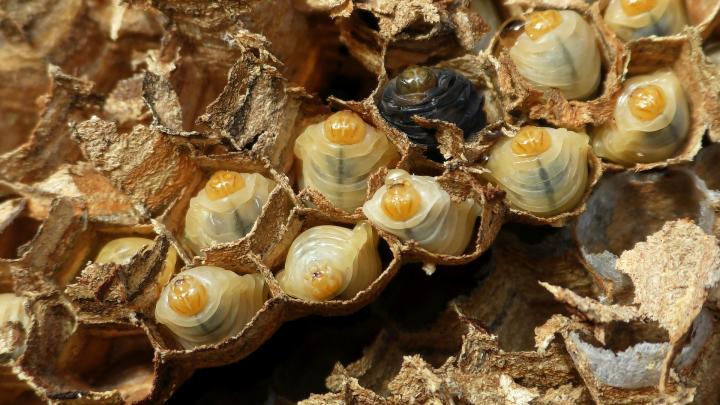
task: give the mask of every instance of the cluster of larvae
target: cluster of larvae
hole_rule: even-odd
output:
[[[350,111],[340,111],[327,118],[324,122],[307,127],[296,141],[295,150],[301,168],[298,182],[301,187],[313,187],[337,207],[351,212],[361,208],[362,212],[374,226],[396,236],[403,241],[414,241],[421,247],[433,253],[453,255],[463,254],[471,238],[475,221],[480,212],[478,205],[472,198],[459,203],[451,201],[450,196],[433,177],[412,175],[400,169],[389,170],[384,183],[366,202],[369,177],[381,167],[388,167],[397,161],[397,150],[384,134],[365,122],[356,114]],[[434,104],[447,109],[446,114],[477,126],[476,112],[458,111],[455,104],[449,100],[438,103],[432,103],[435,99],[425,94],[429,84],[434,86],[431,91],[437,90],[444,100],[448,89],[460,86],[461,101],[470,101],[471,108],[480,108],[481,99],[470,83],[458,73],[450,70],[437,71],[425,68],[411,67],[387,86],[397,86],[414,113],[398,108],[399,119],[407,124],[406,130],[414,133],[410,139],[426,141],[435,138],[422,127],[407,122],[410,116],[423,109],[439,118],[437,109],[433,109],[425,104]],[[301,278],[288,276],[296,262],[288,260],[286,267],[287,276],[281,276],[281,282]],[[291,253],[307,251],[300,246],[306,240],[302,234],[291,249]],[[354,192],[351,205],[348,198],[338,199],[338,195],[349,195],[342,192],[349,184]],[[443,229],[458,230],[449,236]],[[368,143],[378,145],[374,148],[364,147]],[[438,90],[438,86],[446,86],[445,90]],[[364,235],[363,240],[373,239]],[[410,104],[410,100],[415,100],[416,104]],[[353,232],[358,232],[359,224]]]
[[[605,10],[603,18],[610,28],[621,38],[626,41],[654,35],[659,36],[672,35],[681,32],[688,22],[682,0],[610,0]],[[490,30],[476,46],[476,50],[484,50],[501,25],[500,16],[496,10],[492,0],[471,0],[470,7],[480,14],[489,26]]]
[[[287,254],[284,267],[277,275],[280,287],[290,296],[312,302],[352,298],[373,283],[383,268],[378,246],[379,237],[375,226],[406,240],[413,240],[430,251],[448,254],[461,254],[468,245],[479,209],[471,198],[460,203],[451,201],[449,194],[440,187],[435,178],[411,175],[401,170],[390,170],[384,186],[366,203],[368,177],[380,168],[394,164],[400,158],[397,150],[387,137],[351,111],[339,111],[320,123],[308,126],[296,140],[295,150],[303,166],[297,183],[319,190],[339,208],[350,211],[361,207],[371,222],[360,220],[354,228],[334,225],[321,225],[308,228],[293,241]],[[172,277],[176,266],[176,253],[171,249],[167,256],[164,269],[156,279],[157,303],[155,309],[156,320],[172,332],[179,344],[186,349],[219,342],[237,335],[260,309],[268,296],[263,277],[257,274],[240,275],[220,267],[203,266],[186,269]],[[185,219],[184,239],[195,254],[201,254],[203,249],[241,239],[251,231],[276,185],[273,181],[259,174],[221,170],[214,173],[189,204]],[[129,236],[110,241],[97,254],[96,263],[126,264],[143,249],[152,246],[153,240]],[[441,230],[450,228],[459,230],[449,237]]]
[[[155,297],[159,297],[155,310],[156,319],[168,327],[182,346],[187,349],[201,345],[214,343],[236,334],[246,325],[263,304],[266,294],[262,277],[256,274],[240,276],[233,272],[218,267],[204,266],[187,269],[173,277],[176,268],[177,254],[172,247],[166,257],[163,268],[156,278],[151,290]],[[95,259],[96,263],[128,264],[143,249],[152,247],[154,242],[150,239],[138,237],[125,237],[112,240],[101,248]]]
[[[502,139],[492,149],[487,163],[488,179],[506,189],[508,202],[515,208],[543,217],[549,217],[571,210],[580,202],[587,186],[589,151],[611,163],[626,166],[663,161],[675,155],[686,142],[690,126],[689,106],[681,82],[672,70],[662,69],[648,74],[627,78],[617,99],[612,118],[606,123],[590,130],[591,138],[585,133],[558,128],[523,126],[512,139]],[[500,39],[520,75],[536,88],[542,90],[557,89],[567,100],[586,100],[596,95],[600,84],[602,63],[595,33],[591,26],[579,13],[569,10],[544,10],[529,13],[522,21],[506,24]],[[613,0],[605,11],[605,19],[622,39],[632,39],[649,35],[667,35],[679,32],[686,23],[681,4],[677,1]]]
[[[276,274],[280,287],[291,297],[312,302],[352,298],[372,284],[383,270],[377,229],[436,254],[459,255],[466,251],[480,213],[479,203],[470,198],[454,201],[434,177],[415,175],[394,167],[400,157],[397,149],[384,132],[367,123],[353,111],[340,111],[304,129],[293,144],[298,166],[298,187],[315,189],[339,210],[365,215],[353,228],[328,224],[311,227],[299,234],[288,249],[283,269]],[[687,101],[680,81],[671,70],[662,70],[626,79],[611,121],[588,134],[561,128],[528,125],[520,128],[516,135],[498,140],[491,150],[487,159],[488,180],[504,188],[511,206],[547,218],[573,209],[581,200],[587,188],[590,152],[623,166],[660,161],[672,156],[686,140],[690,120]],[[219,267],[203,266],[186,269],[175,275],[176,253],[171,249],[155,284],[157,321],[165,325],[185,349],[215,343],[236,336],[262,307],[268,295],[264,279],[258,274],[239,275]],[[594,29],[575,11],[544,10],[528,14],[520,25],[506,25],[502,41],[517,69],[528,82],[542,90],[557,89],[569,100],[592,99],[600,87],[602,62]],[[483,95],[464,75],[451,69],[411,66],[387,83],[377,106],[384,119],[425,150],[428,158],[442,162],[434,129],[419,124],[414,117],[445,121],[456,125],[468,139],[487,126]],[[220,244],[237,241],[250,233],[277,183],[259,174],[218,170],[191,201],[185,217],[184,240],[194,254]],[[606,22],[625,40],[648,35],[667,35],[680,31],[686,22],[682,6],[675,0],[611,0],[605,12]],[[99,253],[95,262],[126,264],[141,250],[152,245],[153,240],[134,237],[110,241]],[[368,195],[368,178],[382,168],[389,168],[382,187]],[[0,307],[9,308],[13,298],[2,295]],[[23,320],[19,309],[10,317]]]

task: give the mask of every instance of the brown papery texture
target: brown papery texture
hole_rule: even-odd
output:
[[[555,404],[720,403],[720,336],[719,161],[720,72],[709,56],[710,45],[719,40],[720,1],[684,1],[691,25],[677,35],[622,42],[601,19],[608,1],[550,0],[224,0],[212,2],[196,0],[0,0],[0,294],[13,294],[23,299],[19,307],[0,306],[0,403],[102,404],[223,401],[232,402],[327,404]],[[336,110],[351,110],[387,137],[399,157],[368,175],[366,201],[382,186],[389,169],[434,177],[453,202],[474,199],[479,209],[469,246],[459,255],[438,254],[377,228],[380,275],[352,298],[313,302],[288,296],[277,281],[291,245],[301,233],[320,224],[351,228],[367,218],[361,209],[343,212],[318,190],[299,187],[295,140],[308,125],[320,122]],[[627,168],[604,162],[589,152],[587,188],[577,207],[548,219],[509,207],[502,189],[488,182],[487,156],[501,137],[513,137],[523,125],[554,126],[587,133],[608,122],[625,79],[662,68],[674,70],[689,97],[691,124],[687,142],[667,160]],[[596,95],[588,101],[568,101],[555,89],[543,93],[521,78],[502,44],[497,22],[521,20],[529,11],[576,9],[593,28],[602,57],[602,83]],[[175,274],[196,266],[218,266],[241,275],[254,274],[264,280],[264,303],[238,334],[187,350],[154,317],[165,259],[176,254]],[[383,118],[378,106],[385,84],[411,64],[453,69],[465,76],[482,96],[486,127],[468,135],[451,122],[414,116],[415,123],[435,133],[442,162],[427,159],[424,149]],[[275,182],[255,222],[244,237],[195,251],[184,235],[189,203],[219,169],[255,173]],[[154,241],[123,264],[94,262],[103,245],[120,237],[141,237]]]

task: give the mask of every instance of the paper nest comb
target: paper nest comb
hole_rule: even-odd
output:
[[[343,316],[370,304],[408,264],[419,263],[429,276],[455,264],[484,275],[470,294],[451,300],[444,314],[421,330],[382,332],[355,363],[337,365],[327,379],[328,393],[310,396],[304,403],[514,403],[710,403],[720,402],[719,309],[720,249],[717,242],[720,183],[717,164],[720,151],[720,70],[708,57],[710,47],[720,38],[720,0],[686,1],[690,25],[677,35],[621,41],[601,18],[608,1],[520,1],[342,0],[144,1],[38,0],[0,5],[0,191],[0,291],[24,298],[23,305],[0,314],[9,321],[0,326],[0,403],[157,403],[168,399],[196,369],[238,362],[255,351],[285,322],[310,315]],[[360,210],[350,213],[337,209],[315,189],[297,190],[292,144],[302,129],[327,117],[333,109],[350,109],[386,135],[401,154],[396,166],[379,170],[370,177],[368,197],[381,186],[388,168],[435,176],[454,201],[473,197],[481,210],[469,247],[460,255],[438,255],[380,230],[381,275],[352,299],[314,303],[287,296],[276,279],[293,239],[314,225],[336,224],[351,227],[365,218]],[[515,135],[522,125],[536,123],[575,130],[608,123],[626,76],[671,68],[690,96],[688,139],[669,159],[625,168],[589,155],[587,185],[577,208],[547,218],[510,207],[502,190],[486,181],[486,157],[500,138]],[[265,281],[270,297],[241,332],[216,344],[185,350],[154,318],[156,279],[171,248],[178,252],[178,270],[201,265],[216,265],[240,274],[260,274]],[[531,10],[577,10],[597,35],[602,64],[601,85],[594,98],[570,102],[557,91],[541,92],[520,75],[502,44],[501,21],[518,19]],[[484,96],[488,126],[467,140],[454,124],[418,118],[422,126],[435,129],[443,164],[425,158],[423,150],[383,119],[376,104],[386,82],[410,64],[452,68],[465,75]],[[277,183],[250,233],[239,240],[210,247],[195,257],[182,236],[188,203],[216,169],[259,173]],[[101,245],[113,238],[135,235],[156,241],[124,265],[92,263]]]

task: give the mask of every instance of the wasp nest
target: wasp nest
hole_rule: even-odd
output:
[[[196,370],[243,362],[262,353],[287,321],[313,322],[311,315],[348,316],[341,327],[305,331],[311,356],[332,356],[364,334],[373,335],[347,356],[328,359],[335,368],[273,364],[269,367],[325,379],[325,393],[276,389],[264,397],[309,403],[718,403],[720,268],[718,240],[720,105],[720,1],[648,0],[450,0],[415,0],[143,1],[40,0],[2,4],[0,78],[0,241],[0,403],[158,403],[169,399]],[[381,320],[347,326],[370,305]]]

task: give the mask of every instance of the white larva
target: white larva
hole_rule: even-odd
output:
[[[601,58],[592,27],[577,12],[568,10],[559,11],[549,10],[529,14],[526,19],[524,31],[510,50],[510,56],[521,75],[533,85],[540,89],[556,88],[569,100],[583,100],[591,97],[599,86],[601,69]]]
[[[434,177],[412,175],[401,169],[390,170],[386,177],[384,185],[376,191],[372,198],[364,204],[363,210],[368,219],[376,226],[395,235],[404,241],[413,240],[421,247],[433,253],[452,255],[458,255],[464,252],[472,236],[476,219],[480,214],[480,206],[472,199],[467,199],[461,202],[452,201],[449,194],[441,188]]]
[[[184,231],[185,239],[195,254],[199,254],[202,249],[218,244],[235,241],[243,237],[251,231],[264,206],[276,184],[273,180],[268,179],[258,173],[241,173],[229,171],[218,171],[211,178],[203,189],[194,197],[190,201],[188,210],[186,214]]]
[[[593,149],[597,155],[610,161],[625,165],[657,162],[672,157],[687,139],[690,123],[689,108],[685,93],[677,76],[671,70],[663,70],[651,74],[632,77],[624,85],[622,93],[618,99],[614,112],[614,119],[608,124],[597,129],[593,135]]]
[[[589,170],[588,165],[589,139],[588,135],[563,129],[527,126],[522,128],[514,138],[504,138],[493,147],[486,166],[490,171],[488,178],[506,191],[506,198],[514,208],[542,217],[548,217],[572,210],[581,200],[586,190]]]
[[[295,141],[295,153],[302,165],[299,181],[300,188],[315,188],[338,208],[350,212],[361,206],[366,197],[368,177],[380,167],[389,165],[399,157],[397,150],[384,134],[366,123],[357,115],[349,111],[340,111],[327,118],[327,120],[307,127]]]
[[[288,295],[310,301],[325,301],[333,299],[350,299],[370,285],[380,274],[382,265],[378,250],[378,235],[367,221],[361,221],[352,230],[344,227],[332,225],[322,225],[309,228],[298,236],[292,244],[287,255],[284,269],[277,276],[280,286]]]
[[[610,0],[604,14],[604,19],[610,28],[621,38],[627,41],[644,37],[672,35],[681,32],[687,22],[685,10],[681,0],[646,0],[640,1],[618,0]]]
[[[231,271],[213,266],[200,266],[183,271],[174,277],[163,289],[155,309],[156,320],[166,326],[175,336],[178,342],[186,349],[219,342],[227,338],[237,335],[261,308],[265,299],[265,286],[263,278],[258,274],[239,275]]]

